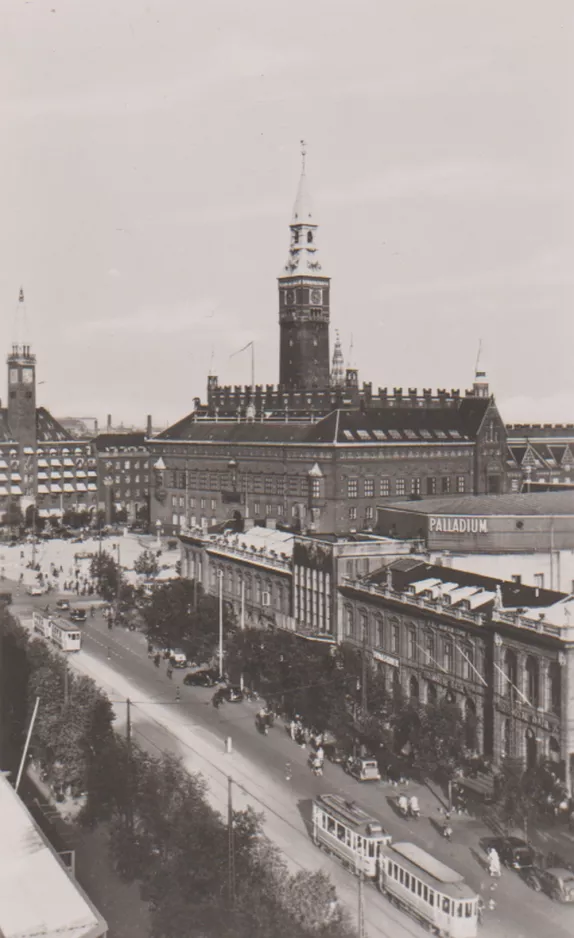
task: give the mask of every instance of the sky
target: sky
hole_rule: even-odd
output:
[[[204,397],[208,371],[230,384],[250,382],[250,353],[232,354],[253,339],[257,384],[278,381],[278,278],[287,257],[290,218],[300,170],[300,139],[307,140],[307,174],[313,199],[323,271],[332,277],[331,339],[338,328],[345,356],[374,387],[467,388],[472,384],[478,346],[503,418],[508,422],[573,422],[574,72],[574,4],[569,0],[289,0],[209,0],[1,0],[0,25],[0,349],[14,342],[19,289],[26,291],[26,336],[38,358],[39,401],[57,414],[142,424],[148,412],[161,427],[193,410],[193,397]]]

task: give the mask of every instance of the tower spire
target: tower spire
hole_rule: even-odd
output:
[[[345,378],[344,361],[339,332],[337,329],[336,334],[332,361],[331,380],[331,386],[336,387],[343,387],[345,383]]]
[[[483,364],[480,362],[482,351],[482,341],[480,338],[475,366],[475,378],[473,386],[474,395],[478,397],[489,397],[489,386],[487,374]]]

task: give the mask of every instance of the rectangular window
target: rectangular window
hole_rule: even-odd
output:
[[[451,672],[453,665],[453,647],[451,642],[445,640],[444,647],[444,667],[447,672]]]
[[[464,475],[458,475],[457,478],[457,493],[464,493],[466,490],[466,479]]]
[[[390,478],[380,478],[380,497],[386,497],[390,496]]]
[[[426,485],[427,495],[432,495],[436,494],[437,488],[437,481],[435,477],[427,477],[426,481]]]
[[[417,477],[411,478],[411,494],[420,495],[421,493],[421,479]]]
[[[177,507],[177,498],[174,494],[172,497],[172,506],[173,508]]]
[[[358,497],[358,479],[349,479],[347,482],[347,498],[354,498]]]
[[[408,889],[410,886],[410,876],[405,870],[404,877],[404,886]]]
[[[545,588],[544,587],[544,573],[536,573],[535,575],[534,573],[535,586],[541,589]]]
[[[273,515],[273,505],[271,504],[266,504],[266,509],[265,511],[266,517],[272,517]]]
[[[320,498],[321,494],[321,483],[320,479],[313,479],[311,486],[311,494],[313,498]]]
[[[216,510],[217,504],[215,499],[211,499],[211,508],[212,512]]]
[[[441,490],[442,494],[449,494],[451,491],[451,481],[450,477],[446,476],[441,478]]]
[[[254,513],[257,517],[259,515],[260,509],[260,504],[259,502],[255,502],[253,508],[254,506]]]
[[[374,484],[374,479],[364,479],[364,496],[370,498],[374,497],[375,493]]]
[[[357,508],[353,506],[349,508],[349,520],[353,521],[357,519]]]
[[[395,492],[397,496],[403,496],[406,492],[406,488],[405,479],[400,478],[396,479],[395,486]]]
[[[374,508],[371,506],[367,506],[366,510],[365,511],[365,517],[367,521],[370,521],[374,519]]]
[[[205,510],[206,506],[206,499],[204,498],[203,497],[200,501],[200,506],[201,510]]]
[[[392,626],[391,637],[391,648],[393,653],[398,654],[400,653],[400,633],[399,626],[395,624]]]
[[[428,900],[430,905],[434,907],[434,891],[430,889],[429,888],[428,895]]]
[[[284,513],[284,507],[282,504],[278,504],[276,509],[278,517],[282,517]]]
[[[265,481],[264,485],[265,489],[265,494],[274,494],[274,479],[271,477],[265,477]]]

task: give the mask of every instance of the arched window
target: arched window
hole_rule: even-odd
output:
[[[354,634],[354,615],[353,610],[351,606],[345,606],[345,635],[348,637],[352,637]]]
[[[505,656],[505,667],[506,685],[503,692],[511,701],[515,699],[517,683],[517,657],[515,652],[511,649],[507,649]]]
[[[313,233],[312,231],[308,231],[307,234],[307,241],[308,243],[312,243],[313,241]]]
[[[539,670],[538,661],[532,656],[528,656],[526,663],[526,682],[527,698],[533,706],[538,707],[539,703]]]
[[[466,680],[473,680],[475,673],[473,669],[474,663],[474,649],[471,643],[466,643],[461,646],[462,672],[462,677]]]
[[[559,714],[561,709],[561,670],[559,662],[551,662],[549,670],[550,696],[550,706],[553,713]]]
[[[435,683],[431,681],[427,681],[427,704],[434,705],[437,703],[437,688]]]

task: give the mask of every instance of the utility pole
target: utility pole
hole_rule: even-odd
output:
[[[127,794],[126,817],[127,825],[130,832],[133,832],[133,799],[132,772],[132,732],[131,709],[131,701],[128,697],[126,700],[126,734],[127,756]]]
[[[131,711],[131,702],[130,698],[126,698],[126,739],[129,759],[130,758],[131,761],[132,738]]]
[[[364,623],[362,638],[362,678],[361,676],[362,684],[361,691],[363,716],[366,716],[368,707],[367,692],[367,627]]]
[[[67,660],[64,663],[64,706],[67,707],[69,700],[69,674]]]
[[[31,737],[36,719],[40,701],[40,697],[37,697],[35,703],[34,709],[30,723],[21,760],[15,785],[15,790],[17,794],[25,764],[29,747]]]
[[[218,574],[219,596],[219,677],[223,678],[223,571],[218,569],[217,576]]]
[[[363,889],[364,874],[362,869],[360,870],[358,884],[358,926],[357,930],[358,934],[358,938],[366,938],[364,912]]]
[[[3,689],[5,685],[3,680],[4,674],[3,662],[4,656],[4,610],[0,608],[0,769],[2,771],[4,754],[3,743],[3,728],[4,718],[3,704],[4,700]]]
[[[229,902],[231,908],[233,908],[235,901],[235,861],[234,842],[233,819],[232,790],[232,778],[228,775],[228,880]]]

